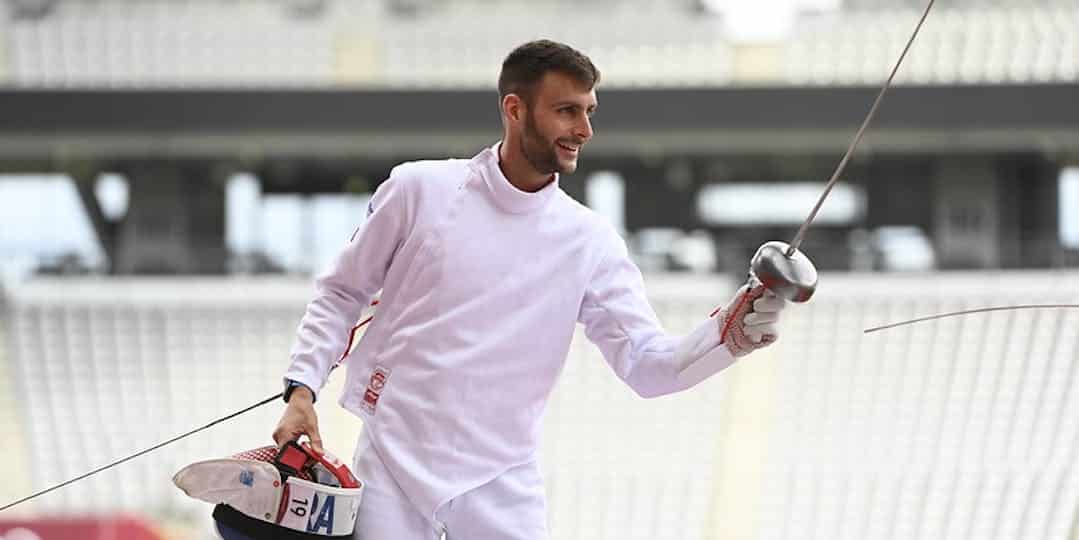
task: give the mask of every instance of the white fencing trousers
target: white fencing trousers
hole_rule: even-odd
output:
[[[535,462],[511,468],[490,482],[456,497],[437,510],[434,521],[422,515],[407,498],[384,465],[367,437],[361,433],[354,458],[353,471],[365,485],[353,538],[357,540],[500,540],[548,540],[545,495],[541,475]]]

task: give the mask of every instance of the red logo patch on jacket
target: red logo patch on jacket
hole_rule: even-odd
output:
[[[361,404],[364,410],[370,414],[374,414],[377,403],[390,374],[390,370],[380,365],[376,365],[372,373]]]

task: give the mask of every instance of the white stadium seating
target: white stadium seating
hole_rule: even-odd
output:
[[[283,87],[325,85],[333,81],[334,57],[334,35],[328,19],[297,20],[286,17],[275,3],[258,1],[220,2],[199,2],[104,0],[89,2],[60,2],[54,15],[38,20],[16,21],[11,24],[10,70],[16,86],[120,88],[132,87],[279,86]]]
[[[988,306],[1079,302],[1079,274],[1042,272],[824,275],[816,299],[787,312],[781,342],[688,392],[655,400],[641,400],[616,379],[593,346],[579,335],[547,412],[544,458],[553,539],[628,539],[985,539],[1067,540],[1075,523],[1079,487],[1079,310],[1032,310],[973,315],[864,335],[863,328],[940,312]],[[34,280],[7,291],[3,314],[11,379],[31,462],[32,488],[41,489],[205,423],[276,393],[290,343],[310,290],[306,281],[241,279]],[[33,502],[41,512],[102,512],[126,510],[175,519],[207,519],[208,506],[186,499],[168,479],[183,464],[265,444],[282,408],[275,403]],[[648,276],[654,306],[671,332],[685,332],[732,292],[734,284],[702,276]],[[319,405],[329,447],[347,456],[361,425],[334,404],[343,375],[335,374]]]
[[[36,18],[0,18],[8,27],[0,36],[0,55],[7,55],[7,70],[0,70],[0,83],[19,87],[104,88],[209,87],[334,87],[354,85],[395,88],[492,88],[503,56],[515,45],[542,36],[568,41],[591,55],[604,72],[607,87],[719,86],[733,84],[876,85],[886,76],[920,16],[919,2],[894,3],[893,7],[798,13],[789,32],[776,40],[744,46],[725,29],[723,16],[689,9],[688,2],[628,0],[590,3],[463,0],[431,3],[412,16],[395,13],[383,2],[324,1],[322,10],[298,16],[284,2],[269,0],[60,0],[51,14]],[[942,2],[930,16],[896,84],[982,84],[1075,81],[1079,78],[1079,3],[1066,0],[1041,0],[1024,3]]]
[[[941,7],[930,14],[896,80],[897,84],[986,84],[1073,81],[1079,78],[1079,34],[1079,3],[1034,3],[1024,6]],[[921,14],[920,8],[843,12],[803,17],[785,46],[785,80],[795,84],[824,85],[878,84],[887,76],[911,34]]]

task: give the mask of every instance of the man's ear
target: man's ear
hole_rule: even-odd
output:
[[[511,121],[515,122],[520,121],[524,114],[524,103],[520,96],[514,93],[509,93],[502,98],[502,106],[503,114]]]

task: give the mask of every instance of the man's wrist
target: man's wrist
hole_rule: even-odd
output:
[[[315,399],[315,394],[308,386],[300,382],[293,380],[287,380],[283,398],[283,399],[287,404],[293,397],[298,397],[303,400],[309,401],[314,403]]]

